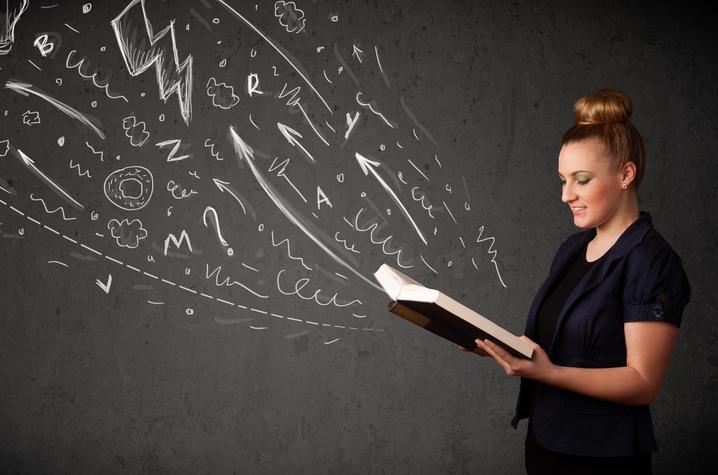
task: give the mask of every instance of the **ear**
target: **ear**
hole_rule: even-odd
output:
[[[634,181],[636,176],[636,164],[630,161],[626,163],[621,171],[620,177],[622,182],[629,182],[629,183]]]

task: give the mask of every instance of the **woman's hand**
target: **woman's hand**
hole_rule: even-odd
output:
[[[533,379],[546,383],[550,382],[557,371],[558,367],[551,362],[547,354],[541,346],[530,339],[523,334],[520,338],[529,342],[534,349],[533,356],[531,360],[516,357],[498,345],[488,340],[476,339],[477,345],[495,359],[503,368],[508,375],[517,376]]]
[[[461,351],[468,352],[472,352],[477,354],[481,356],[489,356],[489,355],[486,351],[479,347],[472,349],[474,350],[469,350],[460,345],[456,344],[455,344]]]

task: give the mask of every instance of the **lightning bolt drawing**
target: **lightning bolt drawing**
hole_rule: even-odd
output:
[[[180,63],[175,39],[174,20],[167,26],[155,35],[145,9],[145,0],[132,0],[122,12],[115,18],[111,22],[123,58],[128,71],[134,77],[139,75],[154,65],[161,99],[166,103],[170,96],[176,93],[178,97],[181,114],[186,124],[189,125],[192,113],[191,99],[192,81],[192,56],[188,55],[184,61]],[[169,39],[164,38],[169,32]]]

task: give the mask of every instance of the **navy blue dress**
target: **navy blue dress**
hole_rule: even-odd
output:
[[[614,475],[627,474],[652,474],[651,452],[630,456],[608,457],[597,457],[569,454],[553,451],[543,447],[535,437],[531,420],[532,411],[530,411],[528,428],[525,443],[525,466],[527,473],[576,474],[610,473]],[[548,353],[555,332],[558,316],[568,296],[587,272],[606,257],[606,253],[595,261],[586,261],[587,242],[565,272],[548,293],[538,310],[535,341]],[[534,380],[527,380],[529,400],[528,407],[533,408],[533,399],[538,386],[544,384]]]

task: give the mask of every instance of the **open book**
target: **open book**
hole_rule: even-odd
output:
[[[469,350],[477,348],[475,338],[489,339],[517,357],[531,359],[533,354],[533,348],[530,343],[511,333],[495,323],[437,290],[428,288],[388,265],[383,263],[373,275],[390,298],[387,310]]]

